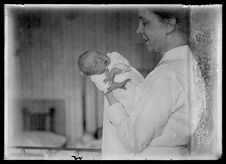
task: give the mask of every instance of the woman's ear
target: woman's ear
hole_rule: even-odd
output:
[[[168,35],[172,33],[176,28],[176,19],[174,16],[173,18],[169,18],[165,20],[167,25],[166,34]]]

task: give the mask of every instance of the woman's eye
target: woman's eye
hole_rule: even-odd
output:
[[[145,25],[149,23],[148,21],[144,22],[141,24]]]

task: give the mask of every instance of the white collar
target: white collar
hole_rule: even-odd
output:
[[[188,45],[184,45],[184,46],[177,47],[170,50],[165,53],[164,54],[163,56],[158,64],[159,65],[164,62],[166,61],[173,60],[188,60],[189,57],[191,57],[187,54],[191,54],[191,51]]]

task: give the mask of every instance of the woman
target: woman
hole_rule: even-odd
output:
[[[143,38],[149,52],[154,52],[161,55],[161,60],[152,72],[150,72],[143,83],[137,88],[136,99],[133,112],[128,116],[125,109],[114,96],[112,91],[105,95],[108,101],[110,106],[105,109],[106,120],[111,123],[114,128],[114,132],[124,148],[133,154],[133,158],[138,159],[184,159],[189,157],[189,146],[191,137],[195,130],[199,119],[198,114],[205,106],[205,86],[196,62],[188,45],[189,23],[189,15],[188,10],[181,7],[169,8],[165,8],[139,9],[139,25],[137,31]],[[201,96],[197,94],[202,92]]]

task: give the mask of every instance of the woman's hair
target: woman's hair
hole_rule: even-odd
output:
[[[81,72],[88,76],[92,75],[92,70],[90,68],[85,65],[85,59],[90,55],[90,51],[86,51],[80,55],[78,59],[78,65]]]
[[[176,20],[176,30],[182,34],[186,40],[189,38],[190,28],[190,8],[188,7],[178,6],[174,7],[176,6],[172,7],[165,7],[151,8],[150,11],[151,11],[155,14],[160,18],[160,21],[164,21],[163,22],[170,18],[175,18]]]

